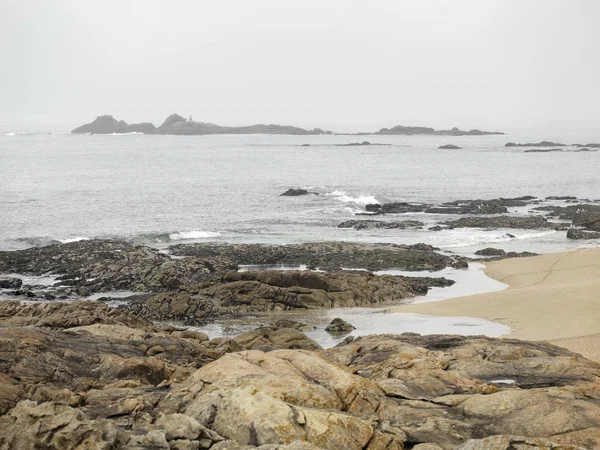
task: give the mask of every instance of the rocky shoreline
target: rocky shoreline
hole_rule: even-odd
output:
[[[350,449],[482,450],[497,449],[593,449],[600,445],[600,366],[564,349],[543,343],[481,337],[398,335],[376,335],[346,340],[335,348],[324,350],[296,329],[274,326],[251,331],[233,339],[209,339],[206,335],[167,325],[156,325],[100,302],[32,303],[0,301],[0,446],[7,449],[49,448],[124,449],[270,449],[305,450],[339,448]]]

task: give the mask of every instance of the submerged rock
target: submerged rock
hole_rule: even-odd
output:
[[[567,144],[558,143],[550,141],[539,141],[541,142],[533,143],[516,143],[510,142],[506,144],[505,143],[505,147],[565,147],[566,145]]]
[[[331,334],[345,334],[349,333],[355,329],[356,327],[347,322],[340,318],[335,318],[325,327],[325,331],[329,332]]]
[[[456,145],[451,144],[447,144],[445,145],[439,146],[438,149],[461,149],[463,148]]]

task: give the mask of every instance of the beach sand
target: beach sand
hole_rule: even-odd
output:
[[[600,363],[600,248],[587,248],[565,253],[544,255],[527,258],[518,258],[488,263],[485,269],[485,274],[510,286],[502,291],[444,300],[440,302],[395,306],[393,311],[448,316],[473,316],[503,323],[511,327],[513,331],[508,337],[529,340],[544,340],[564,347]]]

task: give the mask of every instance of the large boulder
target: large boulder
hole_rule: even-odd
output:
[[[566,235],[568,239],[578,240],[591,239],[600,239],[600,232],[594,231],[588,231],[580,229],[574,228],[569,228]]]

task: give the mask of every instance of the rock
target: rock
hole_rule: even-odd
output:
[[[568,239],[580,240],[589,239],[600,239],[600,232],[594,231],[587,231],[575,228],[569,228],[566,235]]]
[[[545,198],[547,199],[545,200],[575,200],[578,198],[574,196],[549,196]]]
[[[452,144],[447,144],[445,145],[439,146],[438,149],[461,149],[463,148]]]
[[[530,149],[524,150],[524,153],[540,153],[557,152],[561,152],[564,150],[560,148],[549,148],[547,149],[537,148],[535,149]]]
[[[573,144],[574,147],[580,147],[578,148],[585,147],[599,149],[600,149],[600,143],[589,143],[587,144]]]
[[[244,350],[255,350],[269,351],[279,349],[292,349],[315,350],[322,350],[321,346],[301,332],[290,328],[283,328],[275,329],[268,327],[261,327],[259,329],[241,334],[234,339]]]
[[[428,284],[437,283],[430,279],[397,277],[386,275],[378,276],[366,271],[357,271],[318,273],[306,271],[250,271],[246,272],[229,272],[224,278],[224,282],[202,290],[201,294],[212,299],[223,310],[231,309],[241,312],[324,308],[362,306],[388,301],[398,301],[405,298],[426,293]]]
[[[422,212],[431,207],[431,205],[410,203],[404,202],[396,202],[392,203],[386,203],[379,206],[376,211],[381,214],[390,214],[388,213],[398,214],[412,212]]]
[[[340,318],[335,318],[326,326],[325,330],[332,334],[346,334],[350,332],[356,328],[347,322]]]
[[[506,144],[505,143],[505,147],[565,147],[566,145],[567,144],[558,143],[550,141],[540,141],[542,142],[534,143],[514,143],[510,142]]]
[[[475,252],[475,255],[488,256],[501,256],[499,257],[506,255],[505,251],[501,249],[491,248],[484,248],[486,249],[479,250]]]
[[[370,229],[397,229],[420,228],[424,225],[422,222],[414,220],[410,220],[395,222],[388,222],[373,220],[349,220],[339,224],[337,228],[353,228],[357,230]]]
[[[12,277],[8,278],[0,278],[0,289],[19,289],[22,285],[23,284],[21,279],[19,278]]]
[[[384,128],[373,134],[386,135],[440,135],[449,136],[494,135],[503,135],[503,132],[498,132],[482,131],[477,129],[473,129],[468,131],[462,131],[455,127],[450,130],[434,130],[433,128],[425,127],[409,127],[398,125],[390,129]]]
[[[549,222],[544,218],[540,216],[529,216],[525,217],[509,216],[499,216],[495,217],[467,217],[445,222],[443,224],[456,228],[502,228],[525,229],[553,229],[557,230],[564,229],[564,225],[556,223]]]
[[[254,265],[277,265],[296,266],[304,264],[311,268],[316,268],[326,270],[340,270],[340,268],[363,269],[374,271],[390,269],[409,270],[426,270],[437,271],[449,266],[462,265],[457,259],[446,255],[442,255],[432,250],[424,250],[423,247],[391,244],[367,244],[340,242],[323,242],[317,243],[282,245],[248,244],[219,244],[209,243],[176,245],[169,248],[172,254],[179,256],[193,256],[201,260],[220,258],[233,261],[237,264]]]
[[[118,121],[110,115],[106,115],[102,116],[98,116],[93,122],[79,127],[70,132],[74,134],[101,134],[124,133],[131,133],[135,132],[147,134],[151,134],[154,133],[155,129],[154,125],[150,123],[128,124],[123,121]]]
[[[276,329],[283,328],[291,328],[300,331],[313,331],[317,327],[300,322],[288,319],[280,319],[271,325],[270,328]]]
[[[300,196],[312,194],[310,192],[304,189],[295,188],[291,188],[286,191],[279,196]]]
[[[511,450],[515,449],[524,450],[586,450],[580,447],[570,446],[563,446],[546,439],[507,435],[497,435],[481,439],[470,440],[458,447],[458,450]]]
[[[336,146],[344,146],[342,147],[351,146],[389,146],[393,144],[377,143],[372,143],[368,141],[364,141],[362,142],[355,142],[344,144],[336,144]]]

